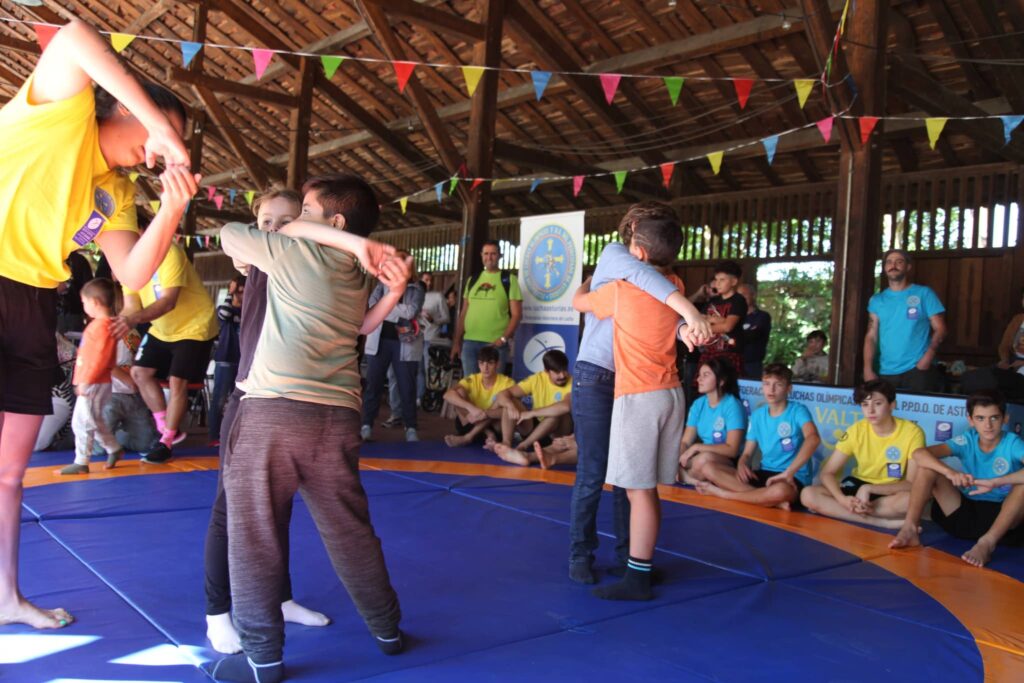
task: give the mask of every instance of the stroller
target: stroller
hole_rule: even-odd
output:
[[[425,372],[425,392],[421,401],[421,409],[430,412],[436,412],[443,406],[443,397],[458,373],[461,374],[461,366],[457,363],[453,363],[450,358],[450,347],[439,345],[432,345],[428,350],[429,362]]]

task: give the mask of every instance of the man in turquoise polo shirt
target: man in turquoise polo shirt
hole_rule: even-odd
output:
[[[461,357],[464,377],[477,372],[477,352],[484,346],[493,346],[499,350],[499,373],[504,373],[507,364],[509,344],[522,317],[522,296],[516,275],[499,270],[498,265],[501,255],[498,241],[488,240],[483,245],[481,253],[484,269],[480,274],[470,278],[464,290],[462,304],[451,352],[451,358]]]
[[[864,344],[864,377],[866,381],[881,379],[900,389],[937,392],[943,389],[942,375],[933,365],[937,349],[946,336],[945,309],[935,292],[928,287],[911,283],[912,260],[908,253],[900,249],[893,249],[886,252],[883,262],[883,270],[889,286],[870,298],[868,308],[870,320]],[[878,371],[875,370],[876,347],[879,355]]]

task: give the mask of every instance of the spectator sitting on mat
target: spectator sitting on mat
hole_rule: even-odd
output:
[[[734,462],[739,454],[747,426],[747,415],[738,397],[739,393],[734,363],[721,356],[708,359],[701,358],[697,374],[697,388],[701,395],[690,409],[682,439],[679,460],[683,480],[689,484],[695,484],[699,481],[709,481],[711,468],[735,468]]]
[[[793,368],[793,380],[797,382],[824,382],[828,375],[828,355],[823,351],[828,339],[822,330],[814,330],[806,336],[806,348],[801,355],[795,362]]]
[[[872,380],[855,389],[854,399],[861,407],[864,417],[853,425],[841,436],[834,451],[825,463],[820,474],[820,484],[807,487],[801,493],[801,503],[811,511],[843,520],[893,529],[901,528],[908,508],[909,493],[916,470],[909,456],[925,445],[924,432],[913,421],[892,417],[896,398],[895,388],[886,381]],[[839,481],[846,462],[852,456],[856,463],[851,475]]]
[[[969,564],[982,568],[990,559],[999,542],[1017,545],[1024,543],[1024,452],[1024,441],[1003,429],[1007,421],[1006,400],[996,391],[983,391],[970,396],[966,403],[971,428],[947,442],[916,450],[912,455],[917,467],[906,518],[896,538],[889,544],[889,548],[920,546],[919,525],[925,507],[931,500],[931,519],[952,536],[978,542],[960,557]],[[962,462],[962,470],[954,469],[941,460],[954,455]]]
[[[572,433],[571,402],[572,378],[569,373],[568,358],[564,352],[556,349],[545,352],[543,359],[544,370],[533,374],[522,381],[498,394],[495,405],[504,409],[501,421],[501,442],[487,441],[485,448],[492,450],[504,461],[524,467],[539,461],[532,444],[549,442],[551,436],[563,436]],[[515,448],[512,444],[517,427],[523,439]],[[521,400],[528,395],[532,398],[532,409],[526,409]]]
[[[493,345],[480,348],[477,357],[478,372],[464,378],[456,385],[450,388],[444,395],[445,400],[455,407],[457,414],[455,422],[456,434],[445,436],[445,443],[451,447],[465,446],[484,436],[488,430],[492,439],[496,429],[500,429],[500,421],[504,413],[504,409],[494,404],[499,393],[515,385],[514,379],[498,372],[500,353]]]

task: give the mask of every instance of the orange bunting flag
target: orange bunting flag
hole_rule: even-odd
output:
[[[35,24],[33,27],[35,31],[38,42],[42,51],[45,51],[50,41],[60,28],[59,26],[48,25],[44,24]]]
[[[273,56],[274,52],[271,50],[259,48],[251,50],[254,63],[254,69],[257,80],[261,79],[267,68]]]
[[[733,79],[733,84],[741,110],[744,109],[747,103],[754,81],[750,79]]]
[[[675,163],[673,162],[660,164],[660,167],[663,178],[663,184],[667,190],[670,186],[671,180],[673,175]]]
[[[714,175],[718,175],[720,171],[721,165],[724,155],[724,151],[717,151],[706,155],[706,156],[710,163]]]
[[[580,192],[584,182],[584,176],[580,175],[573,177],[573,196],[577,197]]]
[[[815,81],[811,79],[798,79],[793,81],[798,97],[798,102],[801,109],[804,107],[814,85]]]
[[[463,66],[461,70],[464,78],[469,96],[472,97],[475,92],[484,72],[484,68],[477,66]]]
[[[947,118],[941,117],[926,118],[926,125],[928,137],[931,149],[935,149],[938,140],[948,120]]]
[[[402,197],[399,201],[401,212],[403,215],[407,212],[408,197]]]
[[[859,118],[859,126],[862,144],[866,145],[871,134],[878,122],[879,118],[874,116],[863,116]]]
[[[398,89],[400,93],[403,93],[416,65],[414,62],[400,61],[393,61],[392,65],[395,71],[398,83]]]
[[[159,200],[151,200],[149,203],[153,213],[156,214],[159,210],[161,204]]]
[[[830,117],[817,121],[816,125],[823,138],[826,143],[830,141],[834,122],[834,117]]]
[[[622,77],[620,74],[608,73],[598,75],[605,95],[606,101],[609,105],[612,103],[619,86]]]
[[[121,33],[111,33],[110,38],[111,44],[116,53],[121,53],[135,39],[136,35]]]

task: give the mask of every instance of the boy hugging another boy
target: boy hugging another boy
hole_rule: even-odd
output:
[[[896,397],[895,387],[879,379],[862,384],[854,393],[854,399],[860,406],[864,417],[842,435],[834,451],[822,468],[819,485],[810,486],[802,490],[801,501],[809,510],[843,520],[893,529],[901,528],[908,508],[909,494],[916,467],[908,470],[911,454],[925,446],[924,432],[912,421],[893,417]],[[856,463],[851,475],[839,483],[838,478],[842,473],[847,460],[852,456]]]
[[[112,370],[116,361],[117,340],[111,335],[111,323],[116,307],[116,292],[114,282],[105,278],[95,278],[82,287],[81,296],[84,312],[92,320],[85,329],[74,369],[73,382],[76,388],[77,397],[72,419],[72,426],[75,436],[75,462],[59,470],[62,475],[87,474],[95,440],[99,442],[107,454],[106,469],[113,468],[124,452],[103,417],[104,410],[112,400]]]
[[[696,489],[701,493],[758,505],[773,506],[788,509],[799,500],[800,491],[811,482],[811,468],[809,463],[821,440],[812,418],[806,407],[788,399],[792,386],[792,371],[783,364],[770,364],[764,367],[762,378],[762,392],[766,403],[755,411],[750,419],[745,446],[735,470],[720,465],[706,470],[708,481],[696,482]],[[751,461],[756,449],[760,449],[761,457],[759,469],[751,469]]]
[[[1024,473],[1024,442],[1018,436],[1003,429],[1007,419],[1005,398],[996,391],[986,390],[973,393],[966,401],[971,428],[948,442],[916,450],[912,456],[917,468],[905,522],[889,548],[902,548],[920,545],[919,524],[926,505],[931,500],[931,519],[953,537],[978,541],[973,547],[962,555],[962,560],[980,568],[990,560],[997,543],[1024,544],[1024,492]],[[958,456],[964,468],[960,472],[941,461],[950,456]]]
[[[608,484],[626,489],[631,507],[629,525],[629,556],[625,573],[620,582],[595,588],[593,592],[598,598],[618,600],[648,600],[652,598],[651,585],[652,560],[660,524],[660,505],[657,484],[671,484],[675,481],[679,446],[682,435],[685,402],[676,367],[675,339],[681,328],[687,345],[692,347],[691,335],[674,311],[633,285],[621,280],[612,281],[591,293],[589,278],[575,294],[573,304],[577,310],[613,320],[613,346],[616,371],[606,480]],[[667,271],[676,258],[682,241],[682,234],[677,221],[664,218],[644,218],[636,223],[630,244],[630,253],[638,259]],[[683,285],[675,276],[671,277],[680,289]]]

